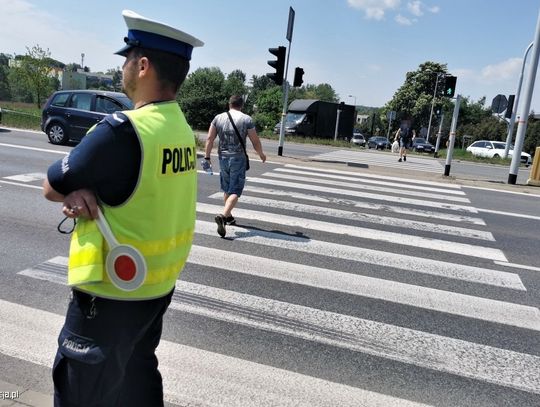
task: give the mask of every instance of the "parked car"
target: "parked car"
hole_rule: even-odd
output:
[[[350,142],[355,145],[365,147],[366,143],[366,140],[364,136],[359,132],[355,130],[353,133],[353,135]]]
[[[69,140],[80,141],[91,127],[103,119],[106,115],[119,111],[132,109],[133,103],[124,93],[95,90],[66,90],[56,92],[48,99],[43,109],[42,114],[41,128],[47,135],[51,144],[66,144]]]
[[[476,157],[499,158],[503,157],[506,145],[506,142],[484,140],[480,140],[472,143],[466,150]],[[532,160],[531,155],[525,152],[522,152],[520,161],[527,166],[531,165]],[[510,144],[510,148],[508,154],[510,158],[513,154],[513,150],[514,146]]]
[[[376,150],[379,149],[383,150],[385,149],[389,149],[391,148],[391,144],[385,137],[379,136],[374,136],[370,138],[369,138],[367,142],[368,149],[375,148]]]
[[[412,150],[416,151],[417,152],[434,152],[435,150],[435,146],[434,146],[423,138],[419,138],[417,137],[413,140],[412,145]]]

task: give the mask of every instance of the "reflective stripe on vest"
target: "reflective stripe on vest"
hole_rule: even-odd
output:
[[[136,110],[122,112],[130,119],[141,144],[142,162],[138,183],[131,197],[123,204],[117,207],[103,206],[102,211],[119,243],[132,245],[142,253],[148,266],[148,274],[142,286],[133,291],[126,292],[118,289],[109,280],[104,265],[109,249],[95,222],[90,220],[79,219],[72,237],[68,270],[68,283],[80,290],[102,297],[121,299],[147,299],[163,296],[172,290],[189,254],[193,237],[196,215],[197,175],[195,137],[175,101],[147,105]]]

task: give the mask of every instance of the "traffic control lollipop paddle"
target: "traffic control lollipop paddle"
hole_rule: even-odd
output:
[[[143,256],[137,249],[130,245],[125,244],[121,244],[117,241],[100,209],[98,208],[97,226],[107,242],[110,249],[106,259],[106,271],[113,285],[119,289],[125,291],[131,291],[135,290],[141,286],[146,278],[147,268],[145,260]]]

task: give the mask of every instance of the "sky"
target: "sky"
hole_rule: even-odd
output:
[[[25,54],[26,48],[37,44],[51,53],[51,57],[65,63],[80,62],[84,52],[84,64],[94,71],[105,71],[122,65],[123,57],[112,54],[122,47],[127,30],[121,14],[123,9],[130,9],[144,16],[176,27],[202,40],[206,46],[194,49],[191,64],[192,71],[200,67],[218,67],[226,74],[240,68],[249,78],[274,71],[266,62],[274,58],[267,49],[281,45],[290,48],[288,79],[292,82],[295,66],[304,68],[304,84],[329,83],[343,101],[349,104],[380,107],[387,103],[404,82],[406,73],[417,70],[420,64],[429,61],[446,64],[449,72],[458,77],[456,92],[475,101],[485,96],[488,106],[497,94],[515,95],[526,49],[534,39],[540,8],[539,0],[351,0],[162,0],[142,1],[94,0],[87,2],[60,0],[0,0],[0,52],[11,54]],[[530,109],[540,112],[540,80],[537,76]],[[290,6],[295,10],[294,30],[291,43],[285,38]],[[525,66],[522,99],[529,76],[532,49]]]

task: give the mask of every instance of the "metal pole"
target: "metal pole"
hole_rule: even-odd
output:
[[[387,133],[386,139],[388,140],[386,141],[389,141],[389,137],[391,125],[392,119],[390,119],[389,122]]]
[[[282,156],[283,152],[283,148],[285,131],[285,121],[287,112],[288,98],[289,87],[287,79],[289,60],[292,42],[292,35],[294,23],[294,19],[295,13],[291,6],[289,12],[289,17],[286,37],[289,41],[289,45],[287,53],[285,72],[283,83],[283,94],[284,92],[283,101],[282,117],[281,121],[279,142],[278,149],[278,156]]]
[[[524,102],[520,112],[516,137],[508,179],[508,184],[515,184],[517,180],[517,176],[521,157],[521,153],[526,132],[528,118],[537,70],[540,53],[540,9],[539,11],[535,35],[533,43],[531,62],[529,69],[527,86],[525,89]]]
[[[519,101],[522,84],[525,65],[528,54],[534,43],[532,41],[526,50],[524,55],[520,74],[518,82],[517,89],[514,101],[514,105],[511,117],[510,119],[508,132],[506,140],[506,144],[504,153],[503,158],[506,159],[508,155],[510,145],[512,141],[513,132],[516,118],[518,105]]]
[[[438,152],[439,152],[441,136],[442,134],[442,127],[444,118],[444,114],[441,114],[441,118],[439,128],[437,135],[436,145],[435,147],[434,158],[438,158],[439,156]]]
[[[450,170],[455,139],[460,104],[461,100],[461,96],[457,94],[452,120],[447,153],[444,173],[445,177],[450,175]]]
[[[438,86],[439,77],[440,73],[437,73],[436,82],[431,107],[429,121],[427,132],[426,141],[430,142],[429,141],[430,131],[434,106],[436,95],[437,90]]]
[[[341,111],[342,110],[338,108],[337,111],[336,124],[335,128],[334,141],[338,140],[337,139],[339,123]]]
[[[291,41],[289,41],[289,45],[288,49],[286,62],[285,75],[283,83],[283,92],[284,94],[283,99],[282,120],[281,118],[280,135],[278,149],[278,156],[282,156],[283,150],[284,139],[285,131],[285,121],[287,112],[288,96],[288,92],[289,88],[287,80],[287,76],[288,70],[289,60],[291,45]]]

